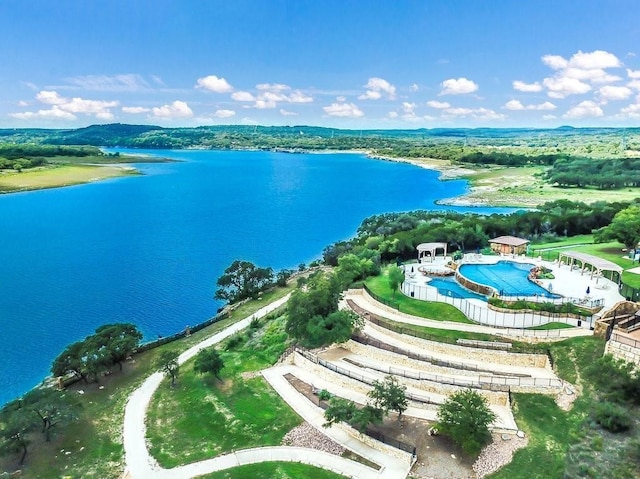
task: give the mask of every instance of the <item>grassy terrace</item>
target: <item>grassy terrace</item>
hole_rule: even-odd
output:
[[[152,455],[166,468],[213,457],[236,449],[279,444],[288,431],[301,423],[301,419],[270,387],[260,375],[258,371],[273,364],[288,346],[288,338],[284,328],[284,317],[270,320],[258,328],[252,327],[226,343],[228,351],[221,353],[225,366],[221,374],[222,382],[212,377],[197,376],[193,370],[193,360],[182,366],[176,386],[172,388],[169,380],[165,380],[154,396],[147,415],[147,437]],[[237,342],[232,348],[228,346]]]
[[[292,287],[276,289],[263,295],[260,299],[243,304],[231,313],[230,317],[193,334],[191,337],[180,340],[135,356],[133,362],[126,362],[123,373],[116,373],[101,379],[100,383],[87,385],[80,383],[70,387],[70,392],[84,390],[82,398],[84,408],[78,421],[63,430],[48,443],[43,442],[40,434],[35,435],[27,456],[25,465],[21,467],[18,463],[20,455],[0,457],[0,471],[21,469],[23,478],[51,478],[67,477],[89,479],[119,479],[122,473],[124,465],[122,439],[122,426],[124,414],[124,407],[129,396],[155,369],[153,365],[160,353],[166,349],[178,351],[182,351],[236,322],[252,314],[267,304],[287,294]],[[60,453],[61,449],[71,454]]]
[[[412,315],[429,319],[441,321],[450,321],[464,323],[473,323],[464,314],[454,307],[448,304],[436,302],[419,300],[407,297],[399,291],[393,292],[388,284],[387,271],[383,270],[379,276],[371,277],[366,280],[366,284],[370,290],[396,307],[402,312]]]

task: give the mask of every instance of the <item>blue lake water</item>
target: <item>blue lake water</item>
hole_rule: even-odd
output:
[[[0,196],[0,332],[0,348],[4,353],[0,369],[0,405],[38,384],[49,372],[50,363],[67,345],[92,333],[98,325],[113,322],[134,322],[148,339],[171,334],[211,317],[221,305],[213,299],[216,280],[234,259],[244,259],[276,270],[319,258],[325,245],[353,236],[362,219],[373,214],[418,209],[439,209],[433,201],[462,194],[466,188],[466,181],[438,181],[436,172],[400,163],[371,160],[356,154],[294,154],[261,152],[211,151],[139,151],[182,160],[174,163],[136,165],[145,175],[64,188]],[[507,210],[483,208],[474,211],[492,213]]]

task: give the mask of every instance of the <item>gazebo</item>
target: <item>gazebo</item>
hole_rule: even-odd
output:
[[[424,260],[429,262],[433,262],[434,258],[437,256],[437,252],[441,249],[443,258],[447,256],[447,243],[441,243],[437,242],[435,243],[422,243],[417,246],[418,256],[418,262],[420,263]]]
[[[584,270],[589,270],[592,279],[596,275],[596,283],[599,276],[601,276],[604,271],[610,271],[618,274],[618,278],[617,283],[620,284],[621,279],[621,275],[624,269],[620,266],[610,261],[588,254],[575,251],[564,251],[559,254],[558,261],[559,265],[563,264],[562,260],[566,258],[566,264],[571,268],[573,268],[575,263],[579,263],[578,269],[581,269],[581,274],[584,274]]]
[[[504,254],[522,254],[526,252],[527,245],[529,244],[529,240],[512,236],[500,236],[489,241],[491,249],[497,253]]]

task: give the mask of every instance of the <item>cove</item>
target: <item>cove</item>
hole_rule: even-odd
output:
[[[353,236],[364,217],[386,212],[422,209],[446,209],[484,213],[504,213],[509,209],[437,207],[435,201],[465,193],[466,181],[439,181],[437,172],[401,163],[370,159],[358,154],[294,154],[256,151],[175,151],[135,150],[134,152],[169,157],[179,162],[134,165],[145,174],[78,186],[0,196],[0,250],[3,256],[0,271],[0,348],[5,356],[0,366],[0,404],[26,392],[48,375],[51,362],[68,344],[91,334],[99,324],[130,321],[139,327],[147,340],[174,333],[213,316],[221,305],[213,299],[216,280],[234,259],[244,259],[263,267],[292,268],[320,257],[324,246]]]

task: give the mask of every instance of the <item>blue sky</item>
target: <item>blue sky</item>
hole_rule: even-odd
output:
[[[0,127],[75,127],[114,122],[183,126],[219,124],[316,125],[350,128],[520,127],[593,126],[640,126],[640,0],[467,0],[379,1],[235,0],[231,1],[105,0],[4,0],[0,5]]]

